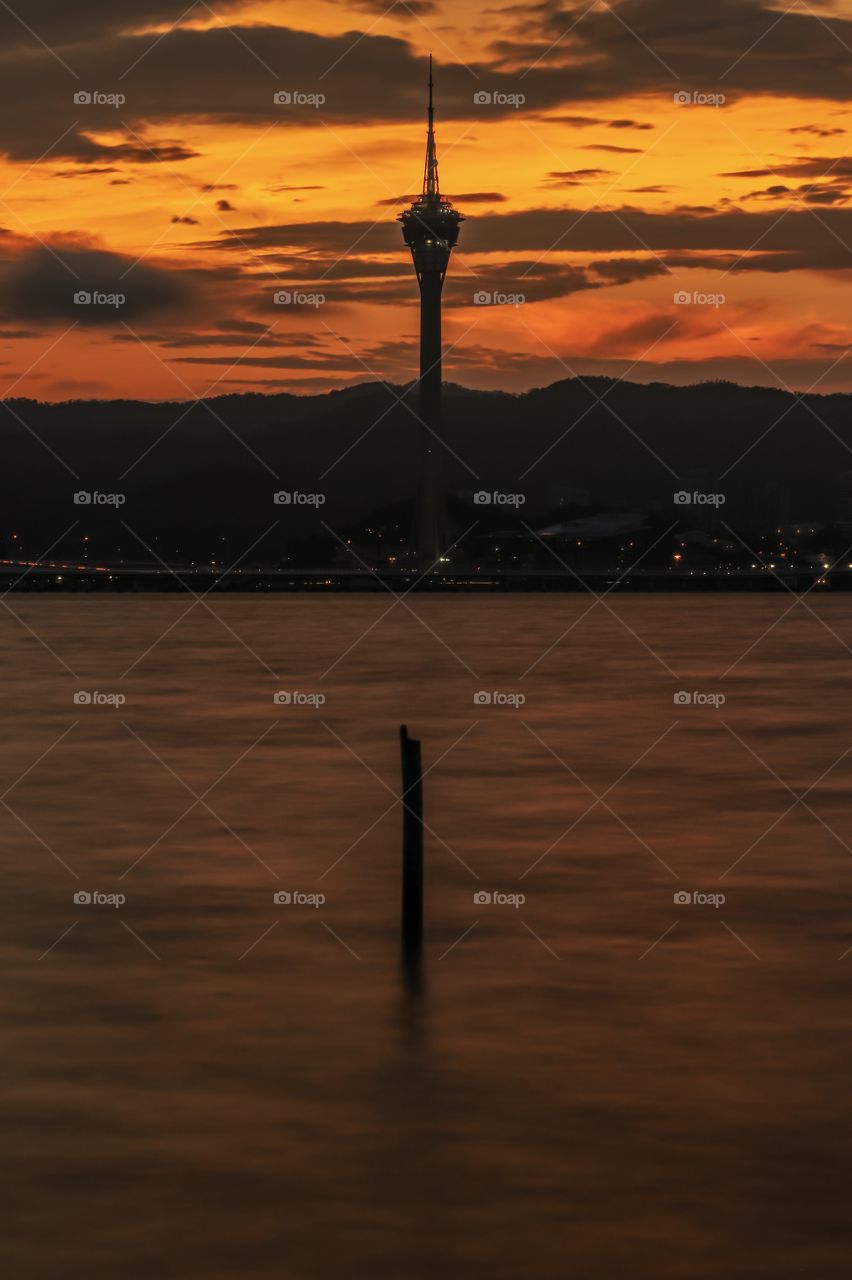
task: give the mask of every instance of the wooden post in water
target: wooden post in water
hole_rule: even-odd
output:
[[[419,960],[422,946],[423,912],[423,822],[421,745],[419,740],[409,737],[407,726],[401,725],[400,732],[402,775],[403,832],[402,917],[402,935],[403,949],[407,958]]]

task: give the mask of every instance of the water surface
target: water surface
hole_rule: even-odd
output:
[[[2,708],[3,997],[9,1274],[16,1276],[343,1279],[447,1276],[664,1280],[848,1275],[850,977],[852,937],[851,600],[826,597],[608,597],[604,602],[573,596],[524,598],[153,598],[8,599]],[[406,983],[399,957],[398,725],[421,737],[427,769],[427,929],[421,988]],[[325,895],[322,906],[274,903],[275,892]],[[124,706],[73,703],[77,692],[123,695]],[[73,901],[94,891],[126,896],[121,907]],[[277,690],[325,697],[324,704],[273,702]],[[524,895],[523,905],[476,902],[476,893]],[[678,690],[727,701],[676,706]],[[676,903],[676,892],[725,897],[725,902]],[[476,702],[477,692],[505,695],[505,705]]]

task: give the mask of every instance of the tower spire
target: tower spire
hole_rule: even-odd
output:
[[[434,116],[433,93],[434,85],[433,78],[432,55],[430,51],[429,60],[428,106],[428,122],[427,143],[422,195],[426,197],[434,197],[440,194],[439,186],[438,165],[434,126]]]

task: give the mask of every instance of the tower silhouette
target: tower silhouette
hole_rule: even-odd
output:
[[[437,564],[448,547],[446,501],[441,479],[442,377],[442,346],[441,305],[443,285],[452,250],[458,241],[459,225],[464,218],[440,192],[434,120],[432,57],[430,53],[429,64],[428,127],[422,193],[400,216],[404,241],[411,251],[421,297],[419,404],[421,450],[421,471],[415,540],[418,567],[425,572]]]

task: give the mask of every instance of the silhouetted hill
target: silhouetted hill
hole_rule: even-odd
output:
[[[403,387],[367,382],[322,395],[228,395],[197,403],[5,401],[0,419],[3,449],[14,461],[0,480],[3,554],[22,544],[29,555],[39,554],[76,519],[80,522],[69,547],[85,532],[96,555],[151,558],[120,525],[123,519],[162,556],[235,557],[277,519],[278,527],[253,559],[278,560],[301,539],[324,535],[321,519],[338,531],[381,509],[395,509],[402,524],[416,493],[418,463],[416,396]],[[524,495],[522,518],[533,523],[557,518],[560,511],[632,511],[697,521],[707,512],[676,507],[673,494],[680,489],[725,495],[723,518],[739,526],[756,528],[790,520],[835,521],[849,516],[852,491],[852,395],[798,396],[783,391],[715,382],[686,387],[572,378],[519,395],[473,391],[448,384],[445,393],[445,473],[458,523],[466,506],[492,526],[497,512],[474,507],[473,494],[481,490]],[[279,490],[326,495],[323,507],[274,505],[273,494]],[[123,493],[123,507],[74,506],[74,492]],[[519,523],[517,510],[500,509],[500,527]]]

